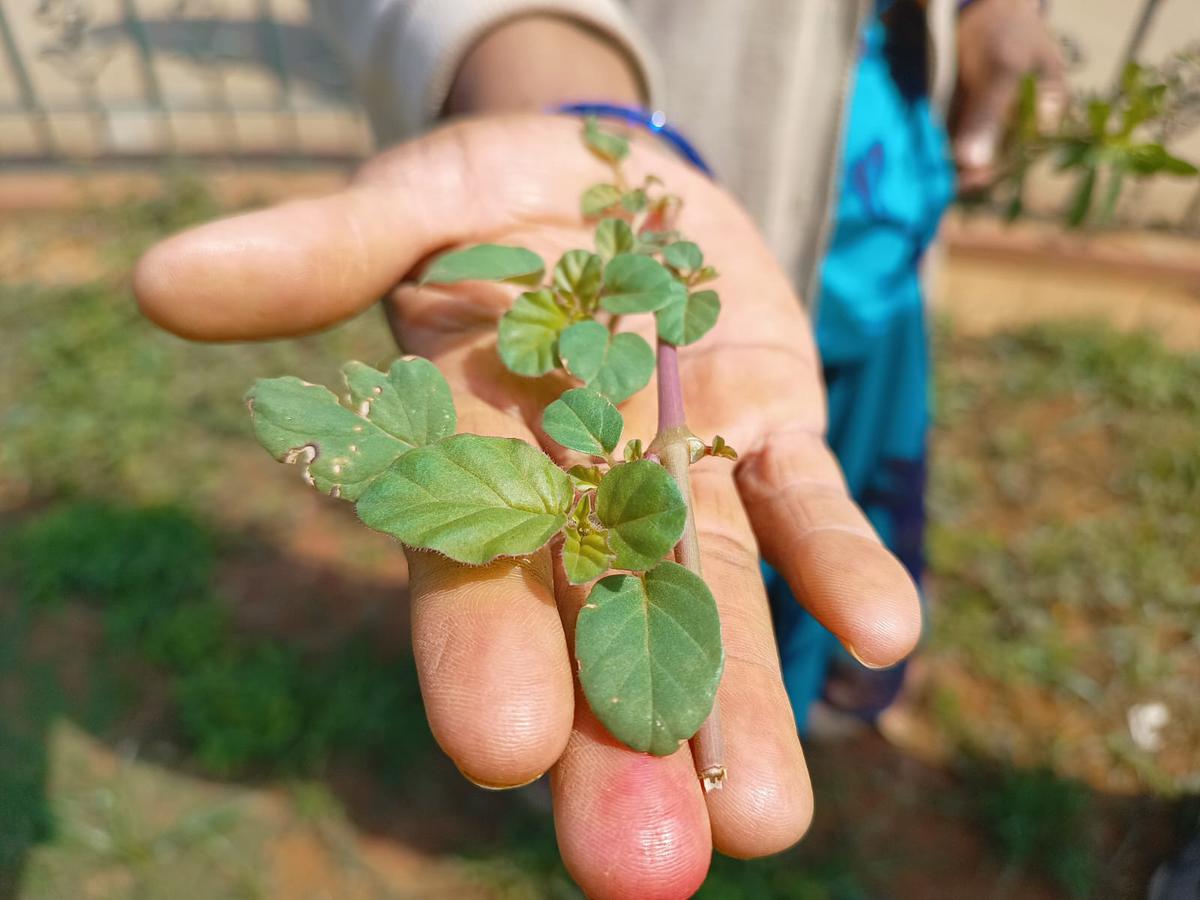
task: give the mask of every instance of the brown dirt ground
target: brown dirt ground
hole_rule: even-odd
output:
[[[1064,235],[1060,230],[1039,224],[1008,226],[951,215],[944,229],[942,246],[932,268],[933,308],[948,314],[961,334],[982,335],[1039,321],[1058,319],[1101,318],[1122,329],[1154,329],[1173,350],[1200,347],[1200,255],[1197,241],[1153,232],[1120,232],[1088,236]]]

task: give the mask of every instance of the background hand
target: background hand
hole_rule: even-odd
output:
[[[440,744],[470,779],[494,788],[526,783],[551,767],[557,830],[565,864],[590,896],[676,897],[690,895],[704,878],[712,846],[737,857],[781,851],[801,836],[811,816],[811,792],[783,685],[757,562],[760,552],[784,572],[798,597],[867,664],[891,665],[911,649],[920,631],[916,589],[851,501],[821,436],[824,424],[819,372],[805,313],[749,219],[728,194],[656,146],[636,145],[626,170],[634,180],[651,171],[685,199],[679,226],[721,272],[722,315],[713,333],[680,354],[690,425],[703,438],[720,432],[743,456],[735,468],[720,460],[704,460],[692,475],[705,574],[721,608],[727,663],[720,694],[730,776],[723,791],[703,795],[686,746],[667,759],[635,754],[609,738],[576,695],[569,650],[571,628],[583,593],[556,577],[550,553],[471,569],[423,552],[410,553],[413,647],[431,727]],[[577,197],[607,171],[579,147],[577,121],[540,115],[476,120],[448,128],[379,156],[344,192],[206,225],[163,242],[141,259],[134,286],[145,314],[172,331],[203,340],[257,339],[307,333],[358,313],[390,291],[390,317],[403,349],[437,361],[455,391],[461,430],[538,439],[537,412],[564,384],[511,376],[495,356],[494,321],[511,301],[512,291],[492,285],[391,290],[434,252],[483,240],[530,247],[552,261],[563,249],[591,246],[591,228],[580,221]],[[624,406],[628,435],[648,439],[654,432],[654,393],[648,389]]]
[[[1052,128],[1064,110],[1067,93],[1064,77],[1064,64],[1059,46],[1045,23],[1037,0],[974,0],[960,15],[958,26],[958,84],[951,121],[953,148],[959,171],[959,189],[967,192],[985,187],[993,177],[993,164],[1006,126],[1010,118],[1023,77],[1033,74],[1039,77],[1038,118]]]

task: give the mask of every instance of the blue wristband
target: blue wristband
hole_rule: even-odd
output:
[[[961,14],[966,8],[973,4],[977,0],[958,0],[957,7],[957,13]],[[1046,10],[1047,4],[1047,0],[1039,0],[1039,6],[1044,14]]]
[[[650,112],[638,107],[604,103],[567,103],[559,106],[553,111],[562,114],[592,116],[622,121],[628,124],[639,126],[660,137],[697,168],[708,176],[713,177],[712,170],[692,144],[678,131],[667,124],[665,113],[658,111]]]

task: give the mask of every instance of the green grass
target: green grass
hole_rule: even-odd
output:
[[[1051,686],[1072,676],[1107,678],[1114,666],[1124,684],[1141,689],[1161,683],[1185,655],[1195,651],[1200,615],[1200,568],[1192,551],[1200,535],[1200,357],[1170,353],[1148,334],[1121,334],[1096,324],[1041,326],[981,341],[949,339],[939,387],[939,437],[932,491],[931,559],[940,597],[936,636],[948,652],[957,647],[995,677],[1026,675]],[[1064,620],[1086,622],[1088,643],[1072,641],[1061,627]]]
[[[1072,897],[1087,897],[1093,893],[1098,848],[1093,836],[1089,790],[1079,783],[1064,779],[1047,769],[997,769],[984,765],[968,766],[966,780],[973,801],[974,811],[1004,864],[1015,869],[1036,869],[1044,872]]]
[[[1102,788],[1124,791],[1136,786],[1169,794],[1195,788],[1191,762],[1169,748],[1200,744],[1200,695],[1194,690],[1200,627],[1200,441],[1200,355],[1169,352],[1153,334],[1121,333],[1099,323],[1045,324],[987,338],[958,338],[948,326],[939,335],[938,419],[931,496],[930,558],[933,601],[929,656],[936,672],[929,710],[951,742],[987,759],[993,775],[971,781],[979,795],[977,811],[1001,858],[1016,867],[1044,871],[1072,896],[1088,896],[1095,872],[1102,868],[1087,820],[1085,789],[1062,775],[1088,779]],[[1167,755],[1134,747],[1124,719],[1130,705],[1163,701],[1173,715]],[[964,679],[993,700],[983,715],[956,700]]]
[[[57,847],[79,828],[79,816],[69,808],[63,822],[53,812],[47,780],[46,746],[55,723],[66,717],[111,740],[121,742],[127,720],[154,699],[146,682],[168,685],[168,718],[138,740],[167,737],[208,776],[283,779],[320,774],[334,759],[352,760],[375,771],[383,783],[403,783],[406,766],[420,770],[433,751],[410,658],[384,656],[360,636],[321,653],[305,652],[281,640],[244,635],[233,628],[225,606],[214,594],[215,538],[191,515],[177,508],[120,506],[94,501],[60,503],[7,528],[0,564],[4,584],[15,589],[17,602],[5,604],[3,672],[20,687],[0,697],[0,806],[6,826],[0,831],[0,885],[12,878],[31,849],[53,837]],[[98,829],[107,836],[95,866],[142,866],[143,857],[185,852],[179,841],[204,837],[183,818],[170,828],[141,838],[122,833],[114,819]],[[54,637],[57,624],[100,623],[99,641]],[[62,674],[83,661],[87,671],[84,689],[68,687]]]
[[[224,607],[213,594],[214,538],[193,516],[179,509],[161,507],[129,508],[89,500],[55,506],[11,529],[2,566],[25,604],[43,608],[76,600],[96,608],[104,619],[107,649],[128,658],[138,656],[170,678],[181,727],[200,762],[216,774],[242,774],[264,765],[278,772],[310,770],[339,750],[403,754],[426,742],[411,663],[383,661],[364,641],[351,640],[329,654],[307,657],[283,641],[244,637],[233,630]]]
[[[747,862],[716,855],[706,882],[696,896],[702,900],[741,900],[745,898],[787,898],[791,900],[866,900],[873,895],[863,883],[863,861],[848,854],[835,855],[818,861],[791,852],[778,857]]]
[[[62,285],[0,283],[0,435],[0,470],[10,489],[45,497],[72,493],[142,502],[202,499],[223,477],[231,447],[238,448],[250,432],[241,397],[255,378],[277,374],[298,374],[320,383],[337,383],[340,363],[350,357],[378,363],[395,354],[380,313],[371,312],[326,333],[298,340],[211,346],[192,344],[160,331],[140,316],[128,287],[128,267],[137,254],[158,236],[211,217],[220,209],[197,180],[180,175],[168,180],[163,197],[84,215],[80,228],[110,262],[112,274],[89,283]]]

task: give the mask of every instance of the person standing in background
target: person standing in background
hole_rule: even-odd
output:
[[[865,21],[844,128],[831,235],[818,271],[811,309],[829,405],[828,439],[851,491],[886,544],[920,585],[924,568],[926,452],[931,387],[926,304],[921,264],[956,189],[950,140],[935,98],[926,9],[914,0],[877,0]],[[1025,0],[969,0],[959,3],[960,70],[955,146],[967,190],[985,184],[1023,73],[1036,72],[1043,76],[1042,96],[1056,103],[1062,94],[1062,62],[1056,45],[1040,21],[1040,9]],[[903,686],[907,661],[882,672],[864,666],[796,603],[785,579],[764,565],[786,683],[800,730],[804,731],[817,702],[872,723],[891,705]]]

